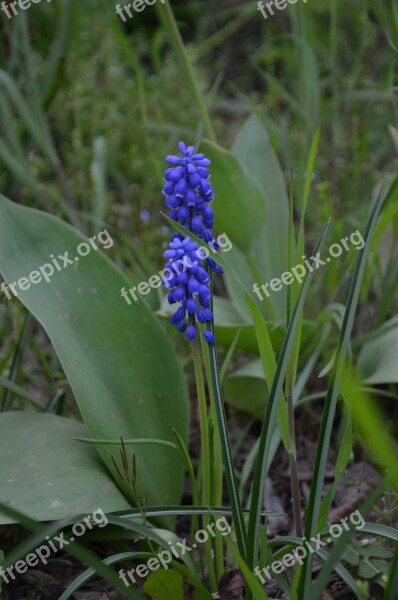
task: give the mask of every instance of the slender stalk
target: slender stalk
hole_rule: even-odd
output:
[[[160,18],[164,26],[168,32],[172,43],[180,61],[186,79],[190,87],[192,96],[198,108],[207,138],[212,141],[216,141],[216,137],[203,96],[198,86],[194,71],[189,58],[178,28],[169,1],[166,0],[164,5],[157,3],[156,7]]]
[[[208,386],[210,399],[210,417],[214,427],[214,434],[211,448],[212,452],[211,457],[212,479],[211,494],[211,502],[212,506],[217,506],[222,504],[223,494],[223,475],[222,454],[220,438],[216,412],[215,405],[215,400],[213,387],[211,384],[211,372],[209,356],[209,349],[207,343],[201,338],[204,360],[206,376],[208,382]],[[215,562],[216,576],[218,582],[223,574],[224,566],[224,547],[222,538],[219,534],[214,540]]]
[[[289,453],[290,473],[294,519],[296,535],[301,538],[303,537],[303,528],[301,514],[301,505],[299,481],[296,448],[293,399],[292,394],[287,395],[288,418],[290,445]]]
[[[205,389],[201,353],[198,341],[195,339],[192,343],[192,350],[197,391],[199,412],[201,440],[201,463],[202,485],[202,504],[205,506],[210,506],[210,453],[209,430]],[[204,545],[209,576],[211,586],[214,591],[218,590],[212,555],[212,542],[209,538]],[[210,521],[209,517],[203,516],[203,524],[205,528],[209,525]]]
[[[219,371],[215,344],[209,345],[209,353],[211,372],[211,378],[215,402],[215,410],[220,438],[223,461],[226,477],[228,491],[230,499],[234,525],[237,541],[238,549],[242,557],[246,560],[247,542],[247,533],[243,514],[243,510],[235,474],[231,449],[228,434],[227,423],[219,375]],[[208,324],[208,328],[214,335],[214,319]],[[210,281],[210,288],[212,292],[212,272],[209,266],[208,270]],[[213,310],[213,300],[211,300],[212,306]],[[211,298],[214,298],[212,293]]]
[[[215,393],[215,405],[221,443],[223,457],[223,461],[226,474],[227,484],[231,505],[238,547],[240,553],[243,558],[246,558],[247,536],[242,507],[235,475],[231,450],[229,442],[226,417],[219,378],[216,350],[214,343],[210,348],[210,359],[212,374],[212,382]]]
[[[303,527],[301,515],[301,504],[297,458],[295,426],[293,396],[300,345],[302,325],[302,319],[300,319],[292,356],[289,360],[285,384],[285,395],[287,404],[288,416],[289,440],[289,456],[292,499],[294,519],[296,535],[303,538]],[[294,228],[293,225],[293,190],[291,181],[290,187],[289,210],[289,233],[288,254],[290,263],[289,267],[292,268],[294,260],[293,253]],[[294,308],[294,304],[296,297],[294,290],[289,287],[287,297],[287,328]],[[304,232],[304,220],[302,226]]]

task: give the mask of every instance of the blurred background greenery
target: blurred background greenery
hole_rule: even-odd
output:
[[[266,130],[282,168],[287,187],[292,184],[296,222],[300,215],[309,149],[318,124],[322,129],[307,218],[306,249],[311,250],[325,221],[332,215],[330,241],[336,241],[363,226],[372,200],[384,181],[393,189],[388,207],[378,226],[366,272],[354,333],[353,353],[358,357],[362,379],[369,386],[379,386],[385,409],[391,416],[389,427],[396,434],[398,365],[397,309],[398,293],[398,231],[396,194],[398,171],[397,67],[398,51],[398,5],[395,0],[309,0],[306,5],[300,2],[264,21],[254,1],[222,0],[172,1],[173,10],[213,123],[219,144],[230,149],[246,121],[254,112]],[[162,179],[165,155],[173,153],[179,140],[197,144],[205,133],[182,70],[154,6],[123,23],[116,15],[114,0],[55,0],[39,3],[10,20],[0,15],[0,192],[17,203],[53,213],[90,235],[106,225],[115,241],[109,255],[134,283],[146,279],[163,267],[162,253],[171,230],[163,218]],[[45,333],[17,301],[8,302],[0,295],[0,373],[41,399],[51,397],[50,405],[58,414],[78,415],[78,411],[61,367]],[[321,391],[323,381],[309,374],[315,365],[320,373],[333,357],[354,256],[353,252],[345,254],[316,276],[306,309],[300,368],[311,365],[302,388],[310,395]],[[226,380],[227,398],[239,408],[256,416],[262,413],[267,392],[260,366],[253,328],[243,319],[219,332],[227,351],[238,329],[242,330],[232,374]],[[316,428],[320,413],[309,404],[300,420],[304,437],[309,423]],[[240,449],[253,422],[248,420],[235,431],[236,449]],[[3,406],[21,407],[20,400],[4,388]],[[151,294],[148,298],[152,308],[163,316],[162,296]],[[272,340],[278,350],[281,345],[284,325],[272,329]],[[167,332],[179,349],[185,350],[184,341],[168,327]],[[274,254],[286,252],[287,240],[282,236]],[[231,290],[218,282],[216,291],[225,299]],[[231,324],[235,318],[224,305],[224,321]],[[243,489],[248,477],[249,466],[240,483]],[[337,434],[337,447],[342,435],[342,426]]]
[[[138,282],[159,270],[168,229],[161,215],[163,157],[174,149],[179,138],[198,143],[204,132],[178,62],[152,6],[125,23],[114,12],[114,2],[65,0],[34,5],[11,20],[1,14],[0,61],[0,186],[3,194],[22,204],[55,213],[90,234],[106,222],[117,242],[112,249],[116,263]],[[308,150],[317,124],[322,125],[319,155],[313,181],[313,200],[308,216],[308,245],[312,247],[321,225],[332,214],[332,238],[339,239],[363,223],[371,198],[381,181],[393,182],[397,174],[398,145],[396,87],[398,24],[396,2],[365,0],[300,2],[264,21],[254,2],[242,3],[232,0],[199,2],[173,2],[176,19],[194,67],[197,80],[206,98],[219,143],[229,149],[246,118],[254,111],[266,127],[287,179],[292,182],[296,210],[300,209]],[[366,301],[360,315],[360,328],[369,329],[396,314],[398,268],[396,247],[390,234],[397,221],[392,219],[383,248],[372,259],[362,300]],[[311,300],[312,315],[317,314],[326,302],[340,297],[353,256],[344,256],[317,278]],[[1,355],[5,367],[19,335],[5,316],[21,310],[16,302],[1,309],[2,342],[9,351]],[[148,299],[156,310],[160,299],[153,294]]]

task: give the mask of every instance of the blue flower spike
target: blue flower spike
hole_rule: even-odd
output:
[[[189,233],[193,233],[216,251],[218,247],[211,230],[214,224],[214,213],[211,207],[214,197],[214,190],[209,182],[210,174],[208,168],[212,162],[201,153],[195,154],[194,146],[186,146],[184,142],[177,144],[182,156],[168,155],[165,160],[170,166],[164,173],[165,184],[163,190],[166,207],[170,210],[169,217],[182,224],[187,231],[186,237],[178,233],[174,234],[164,255],[166,261],[162,285],[169,289],[168,300],[170,304],[180,304],[169,321],[191,341],[195,339],[199,330],[202,334],[204,339],[208,344],[215,344],[213,332],[198,327],[212,322],[210,278],[205,267],[205,263],[217,274],[223,273],[223,269],[191,240]]]

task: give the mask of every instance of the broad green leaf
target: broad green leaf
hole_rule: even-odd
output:
[[[160,569],[151,573],[150,573],[143,587],[144,591],[156,600],[184,600],[183,591],[183,579],[181,574],[174,570]]]
[[[238,410],[253,415],[259,419],[263,418],[266,405],[268,398],[268,388],[262,370],[261,359],[257,359],[240,368],[235,371],[224,380],[225,394],[227,401]]]
[[[245,321],[237,311],[233,304],[227,299],[216,296],[214,298],[214,316],[217,342],[226,345],[228,348],[232,343],[238,331],[241,331],[238,341],[238,347],[257,354],[257,345],[254,327],[251,323]]]
[[[366,559],[360,562],[358,566],[358,573],[359,577],[366,579],[370,579],[376,576],[380,571],[376,568],[372,562]]]
[[[214,143],[206,140],[199,145],[199,151],[204,153],[212,162],[211,171],[211,182],[215,192],[216,199],[213,205],[215,213],[215,229],[220,232],[226,232],[233,243],[243,252],[250,252],[263,225],[265,217],[265,200],[264,195],[260,187],[235,155]]]
[[[260,186],[264,193],[266,208],[266,218],[261,233],[256,239],[256,247],[258,251],[259,268],[266,279],[278,276],[284,272],[288,266],[287,240],[289,233],[289,203],[284,174],[282,170],[278,159],[269,139],[267,129],[259,118],[253,114],[247,120],[239,131],[232,148],[232,152],[237,156]]]
[[[174,442],[173,428],[177,430],[186,442],[188,434],[189,408],[186,387],[181,368],[162,328],[145,303],[140,300],[129,305],[121,298],[120,289],[128,286],[128,281],[99,250],[92,250],[86,257],[78,256],[76,250],[79,244],[87,241],[80,233],[53,216],[17,205],[0,196],[0,272],[7,283],[12,283],[43,265],[51,263],[50,255],[59,256],[68,251],[73,264],[58,272],[55,268],[50,283],[42,282],[32,286],[26,291],[19,291],[19,298],[45,328],[59,357],[91,437],[100,439],[137,438],[153,438]],[[137,473],[136,487],[140,502],[146,497],[146,504],[174,504],[179,501],[182,486],[183,470],[172,448],[153,446],[137,446],[134,450],[136,455]],[[114,453],[120,462],[114,446],[101,445],[96,448],[118,484],[130,500],[135,500],[130,486],[118,478],[109,453]],[[133,451],[128,453],[130,465]]]
[[[15,411],[0,414],[0,459],[2,467],[0,471],[0,501],[6,502],[13,508],[38,521],[58,520],[71,515],[90,514],[99,508],[106,512],[112,512],[130,509],[129,503],[111,479],[95,449],[90,446],[80,444],[73,440],[73,436],[86,436],[87,431],[84,425],[73,420],[51,415]],[[0,514],[0,525],[13,522],[10,518]]]
[[[256,115],[252,115],[242,126],[232,147],[232,152],[244,165],[262,189],[264,196],[266,218],[261,229],[255,239],[250,258],[235,247],[229,254],[228,259],[240,278],[245,282],[247,289],[251,290],[255,281],[260,285],[265,283],[276,277],[280,277],[288,268],[289,203],[284,176],[277,157],[269,140],[267,129]],[[231,299],[239,311],[246,320],[251,321],[251,316],[247,306],[245,295],[228,272],[225,277]],[[271,295],[270,302],[277,318],[285,318],[286,294],[286,289]],[[253,271],[256,264],[256,273]]]
[[[383,325],[383,328],[393,328],[375,339],[364,345],[359,356],[358,363],[358,368],[364,382],[370,384],[377,384],[394,383],[398,382],[398,318],[394,317],[393,319]]]

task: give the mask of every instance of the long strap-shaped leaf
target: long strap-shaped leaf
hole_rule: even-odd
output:
[[[384,185],[376,200],[368,220],[364,237],[365,245],[358,255],[356,261],[350,287],[341,331],[337,348],[332,372],[325,401],[313,475],[307,515],[305,533],[306,538],[309,539],[316,534],[319,517],[322,491],[324,485],[325,473],[332,429],[339,391],[340,381],[352,329],[362,281],[369,252],[369,245],[381,208],[384,195]],[[299,600],[304,600],[310,597],[309,590],[311,582],[312,556],[309,555],[304,565],[299,590]]]
[[[262,428],[252,490],[248,536],[249,540],[248,559],[248,566],[253,569],[257,560],[258,550],[259,525],[263,501],[267,462],[279,399],[281,395],[287,368],[294,342],[295,335],[313,274],[308,271],[302,285],[292,314],[278,361],[274,379],[270,393]],[[314,256],[318,253],[324,241],[329,225],[330,219],[325,225],[314,250]]]

